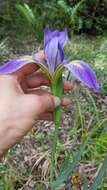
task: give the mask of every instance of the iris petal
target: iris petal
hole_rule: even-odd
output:
[[[64,54],[63,49],[68,39],[67,30],[66,28],[63,32],[61,32],[58,30],[57,30],[53,32],[52,33],[48,26],[47,25],[44,31],[44,46],[45,56],[49,70],[49,72],[53,73],[55,71],[56,67],[57,67],[62,63],[63,63],[64,58]]]
[[[54,72],[56,66],[56,62],[58,50],[58,39],[59,38],[55,37],[46,45],[45,50],[45,57],[47,61],[48,67],[50,73]]]
[[[64,53],[62,48],[60,44],[58,42],[58,48],[57,57],[57,61],[55,62],[57,62],[56,66],[60,65],[63,61],[64,59]]]
[[[49,27],[48,24],[45,28],[44,33],[44,48],[47,44],[47,43],[51,41],[53,39],[51,38],[58,37],[60,32],[58,31],[60,30],[56,30],[52,32]]]
[[[74,60],[74,57],[73,56],[69,56],[66,60],[64,59],[62,63],[62,65],[68,64],[69,62]]]
[[[59,42],[62,48],[64,48],[68,40],[68,35],[66,27],[65,30],[63,32],[59,32]]]
[[[53,79],[53,75],[55,78],[55,80],[57,80],[63,71],[65,66],[78,80],[79,80],[84,83],[88,86],[96,90],[97,91],[99,91],[99,85],[97,82],[96,76],[94,72],[92,70],[85,62],[81,61],[78,60],[74,61],[72,56],[68,57],[68,59],[64,60],[64,51],[63,49],[67,42],[68,38],[67,29],[66,29],[62,32],[58,30],[57,30],[53,32],[49,29],[49,25],[48,27],[47,25],[44,31],[44,50],[43,50],[38,53],[32,55],[34,56],[26,56],[20,57],[16,59],[12,60],[1,66],[0,67],[0,74],[7,74],[12,73],[16,71],[22,67],[27,64],[33,63],[38,64],[44,73],[48,76],[50,80]]]
[[[47,43],[50,39],[52,33],[48,25],[47,24],[44,30],[44,47],[45,47]]]
[[[99,84],[97,82],[96,76],[94,72],[92,70],[86,63],[82,61],[76,60],[77,61],[72,61],[68,64],[63,65],[76,77],[76,78],[82,82],[87,85],[87,86],[92,88],[98,92],[99,90]]]
[[[52,38],[57,37],[58,37],[59,41],[60,44],[63,49],[66,44],[68,40],[68,35],[66,27],[65,30],[62,32],[61,33],[58,29],[52,32],[49,27],[48,24],[45,28],[44,33],[44,48],[51,39],[52,41]]]
[[[22,57],[15,59],[12,60],[1,66],[0,67],[0,74],[7,74],[12,73],[16,71],[25,65],[31,63],[35,63],[35,62],[32,58],[32,56],[22,56]]]

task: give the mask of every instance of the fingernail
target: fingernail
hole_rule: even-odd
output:
[[[64,106],[71,105],[71,100],[69,98],[65,97],[64,97],[62,101],[62,105]]]
[[[52,97],[54,98],[54,103],[55,107],[59,106],[61,103],[60,97],[59,99],[57,96]]]
[[[68,81],[67,80],[68,85],[68,89],[72,89],[73,87],[73,85]]]

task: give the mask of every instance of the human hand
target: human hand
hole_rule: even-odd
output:
[[[57,97],[55,97],[49,94],[49,92],[44,91],[40,89],[37,88],[43,85],[48,86],[49,86],[49,81],[47,77],[43,74],[39,72],[35,72],[38,70],[38,66],[35,64],[31,63],[31,64],[25,66],[21,69],[11,75],[1,75],[0,78],[0,157],[11,147],[17,143],[23,136],[27,134],[27,132],[31,130],[33,125],[35,121],[40,119],[45,120],[52,120],[52,113],[55,107],[61,104],[64,106],[66,106],[70,104],[70,100],[66,98],[63,98],[62,103],[61,100]],[[67,90],[71,90],[71,86],[69,82],[65,81],[64,82],[64,89]]]

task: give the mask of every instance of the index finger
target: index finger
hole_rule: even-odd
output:
[[[20,80],[25,76],[30,75],[34,72],[38,70],[39,68],[39,67],[33,59],[32,58],[32,62],[31,63],[24,66],[20,69],[14,73],[18,78]],[[45,59],[44,51],[42,50],[40,50],[37,54],[36,56],[38,56],[38,59],[42,61]],[[29,57],[28,58],[29,60]]]
[[[24,76],[31,75],[31,74],[39,69],[39,67],[33,59],[32,58],[32,62],[31,63],[24,66],[20,69],[14,73],[18,78],[18,79],[22,79]],[[45,51],[41,50],[37,53],[38,58],[42,60],[44,60],[45,59],[44,52]]]
[[[27,56],[22,56],[15,59],[9,61],[1,66],[0,67],[0,73],[1,75],[12,74],[16,75],[17,77],[21,79],[22,77],[23,79],[23,76],[32,74],[34,71],[38,70],[39,66],[37,65],[35,59],[34,61],[33,56],[25,55]],[[39,57],[37,58],[42,61],[44,59],[44,55],[43,51],[40,51],[35,55]]]
[[[18,80],[20,80],[24,78],[25,76],[30,75],[39,69],[39,66],[35,63],[30,63],[26,65],[25,65],[21,68],[15,72],[14,71],[13,75],[17,76]]]

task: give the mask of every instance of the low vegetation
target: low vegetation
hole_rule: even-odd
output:
[[[106,33],[107,29],[107,4],[106,0],[94,0],[90,1],[78,0],[73,1],[67,0],[53,0],[50,2],[46,0],[33,0],[22,0],[15,1],[6,0],[0,2],[0,63],[2,64],[8,60],[23,55],[30,54],[42,47],[43,31],[45,24],[49,24],[54,29],[57,27],[64,28],[66,25],[68,28],[70,39],[65,51],[66,56],[71,55],[76,59],[81,59],[90,64],[93,69],[96,73],[100,86],[100,93],[96,93],[89,89],[69,75],[69,72],[65,71],[63,77],[68,80],[70,80],[73,86],[73,91],[64,95],[71,97],[71,106],[63,110],[64,112],[64,117],[62,127],[61,125],[56,157],[55,180],[53,184],[54,189],[58,190],[66,190],[70,189],[77,190],[81,189],[86,190],[90,187],[90,190],[107,190],[107,176],[106,172],[107,164],[107,85],[107,37]],[[50,171],[50,144],[54,126],[53,122],[39,121],[35,125],[30,133],[18,144],[10,150],[0,165],[0,190],[46,190],[50,189],[49,181]],[[72,188],[70,187],[72,183]]]

